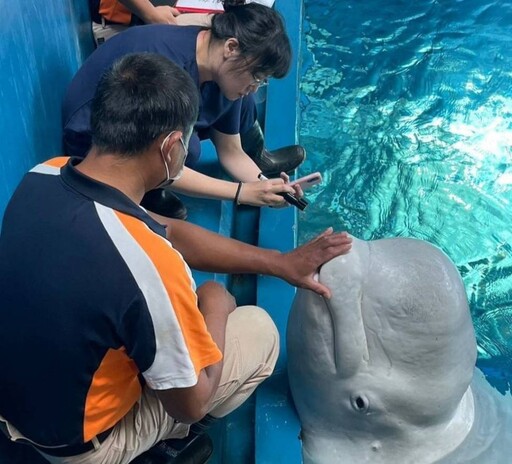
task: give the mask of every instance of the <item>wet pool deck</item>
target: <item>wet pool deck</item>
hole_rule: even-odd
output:
[[[295,291],[293,287],[278,279],[266,276],[234,276],[231,280],[221,275],[194,273],[198,284],[209,277],[228,284],[240,304],[251,303],[255,296],[258,305],[266,309],[275,321],[281,336],[281,352],[274,375],[257,389],[256,393],[246,404],[226,418],[214,431],[215,452],[211,464],[292,464],[301,462],[299,434],[300,426],[290,398],[286,373],[286,347],[285,338],[288,313]],[[247,207],[234,210],[231,202],[210,202],[202,200],[192,200],[193,204],[189,204],[190,220],[216,231],[263,247],[285,251],[292,249],[296,243],[296,208],[276,209],[265,208],[259,209]],[[263,108],[265,115],[264,121],[266,144],[271,149],[297,142],[299,63],[302,20],[302,2],[298,0],[277,0],[276,7],[284,17],[294,51],[293,67],[287,77],[281,80],[273,80],[266,90],[266,101]],[[205,156],[202,160],[203,171],[218,175],[214,152],[206,146]]]

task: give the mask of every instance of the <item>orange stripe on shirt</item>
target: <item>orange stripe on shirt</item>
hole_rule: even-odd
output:
[[[131,216],[115,211],[117,215],[127,230],[143,249],[152,262],[159,274],[176,314],[177,319],[181,329],[197,376],[201,369],[218,362],[222,359],[222,354],[207,329],[204,319],[197,306],[197,296],[193,290],[191,281],[184,260],[178,252],[170,247],[167,240],[153,232],[141,221]]]
[[[66,156],[62,156],[60,157],[56,157],[48,160],[41,164],[46,165],[59,168],[62,167],[66,164],[70,157]]]
[[[86,398],[84,416],[84,442],[89,441],[97,435],[115,425],[133,406],[140,397],[142,391],[138,376],[139,371],[134,362],[126,353],[124,347],[116,350],[109,349],[94,375]]]
[[[101,0],[100,4],[99,13],[105,18],[116,23],[129,25],[131,23],[132,15],[129,9],[128,9],[117,0]]]

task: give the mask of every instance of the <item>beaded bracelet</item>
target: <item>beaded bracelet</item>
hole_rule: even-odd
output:
[[[240,181],[238,184],[237,190],[234,199],[234,201],[236,205],[240,205],[240,197],[242,190],[243,184],[244,183]]]

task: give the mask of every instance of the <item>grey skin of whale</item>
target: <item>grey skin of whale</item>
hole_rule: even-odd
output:
[[[512,398],[503,396],[487,383],[482,373],[475,368],[476,342],[464,287],[456,267],[442,251],[425,241],[400,238],[373,241],[354,240],[352,251],[325,264],[320,271],[318,279],[332,290],[332,298],[325,299],[308,290],[298,290],[289,317],[287,334],[288,372],[291,391],[300,420],[304,464],[368,463],[377,464],[512,464]]]

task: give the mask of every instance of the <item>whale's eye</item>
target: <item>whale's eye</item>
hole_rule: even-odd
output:
[[[358,411],[359,412],[365,412],[368,410],[369,406],[369,402],[367,398],[363,395],[359,394],[360,395],[355,395],[351,397],[351,404],[354,410]]]

